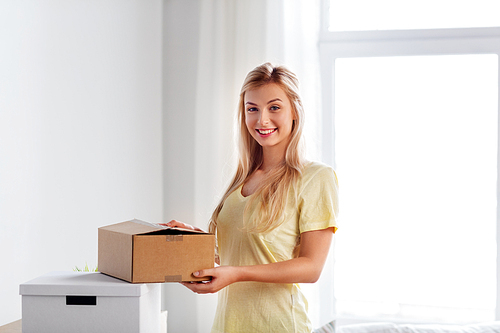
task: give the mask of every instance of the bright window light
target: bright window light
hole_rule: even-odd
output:
[[[451,55],[447,56],[425,56],[336,59],[335,67],[335,159],[341,190],[341,225],[336,239],[334,288],[337,314],[433,322],[463,323],[494,320],[496,288],[496,223],[498,64],[498,55]]]
[[[485,27],[500,26],[500,4],[498,0],[421,0],[417,1],[399,0],[330,0],[330,31],[390,30],[425,29],[454,28]]]

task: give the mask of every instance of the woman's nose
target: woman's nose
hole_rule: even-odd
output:
[[[269,122],[269,116],[267,112],[266,111],[262,111],[260,117],[259,122],[261,126],[264,126],[268,124]]]

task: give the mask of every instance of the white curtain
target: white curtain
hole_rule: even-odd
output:
[[[234,130],[239,92],[245,76],[250,70],[264,62],[269,61],[276,64],[284,64],[297,74],[301,83],[301,91],[306,110],[306,140],[309,159],[320,159],[320,115],[318,39],[319,25],[319,0],[277,0],[227,1],[206,0],[201,2],[200,31],[197,84],[196,91],[196,140],[196,181],[197,223],[204,226],[218,198],[214,199],[214,192],[220,195],[233,171],[235,159],[234,142]]]
[[[234,132],[239,91],[246,75],[251,69],[267,61],[277,64],[284,64],[298,75],[301,83],[301,91],[306,110],[306,141],[309,159],[320,160],[320,105],[318,40],[320,16],[320,0],[252,0],[244,1],[222,0],[199,0],[199,31],[197,43],[197,64],[189,64],[197,67],[195,95],[186,98],[195,98],[194,123],[194,206],[195,224],[203,228],[207,228],[207,221],[234,171],[235,161]],[[303,287],[310,299],[310,309],[313,325],[317,327],[333,319],[331,259],[325,270],[323,280],[316,284]],[[215,310],[216,295],[185,299],[196,309],[198,332],[209,331]],[[177,331],[172,322],[173,318],[169,317],[169,329]]]

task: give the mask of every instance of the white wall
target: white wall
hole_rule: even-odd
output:
[[[97,227],[137,217],[149,221],[163,221],[162,118],[162,0],[84,0],[0,1],[0,307],[0,325],[19,319],[21,315],[21,299],[17,292],[19,284],[52,270],[71,270],[75,265],[82,266],[87,262],[92,266],[97,263]]]

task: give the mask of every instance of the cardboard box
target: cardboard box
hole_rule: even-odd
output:
[[[20,285],[20,293],[22,297],[22,333],[51,333],[86,332],[159,333],[166,332],[166,320],[161,311],[161,284],[133,284],[96,272],[91,273],[75,272],[52,272]]]
[[[207,233],[168,227],[137,220],[133,220],[98,228],[98,268],[100,272],[134,283],[176,282],[187,281],[198,281],[207,280],[210,278],[196,278],[191,274],[195,271],[214,267],[215,255],[215,235]]]

